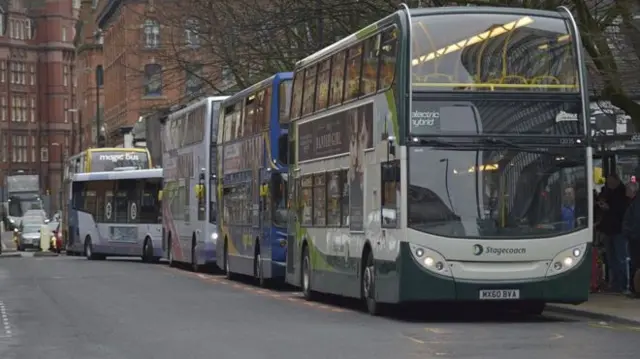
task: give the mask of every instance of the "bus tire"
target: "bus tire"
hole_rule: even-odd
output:
[[[200,270],[199,266],[197,262],[196,253],[196,235],[194,234],[192,235],[191,252],[191,270],[196,273]]]
[[[312,301],[315,297],[315,293],[312,289],[311,281],[312,279],[312,272],[311,263],[308,246],[306,243],[303,246],[302,254],[301,275],[301,281],[300,286],[302,290],[303,297],[307,300]]]
[[[103,257],[93,252],[92,241],[89,235],[85,238],[84,249],[85,255],[88,260],[96,260],[103,259]]]
[[[142,261],[146,263],[151,263],[153,260],[153,248],[151,240],[149,237],[146,237],[144,241],[142,252]]]
[[[267,282],[264,275],[262,264],[262,257],[261,259],[259,240],[257,240],[255,244],[254,255],[254,276],[256,279],[259,286],[263,288],[267,287]]]
[[[363,254],[362,262],[365,265],[362,267],[361,284],[361,294],[365,304],[368,313],[375,316],[379,315],[381,311],[380,305],[375,298],[375,267],[373,254],[370,248],[367,245]]]
[[[226,236],[224,241],[223,256],[223,266],[225,273],[226,278],[230,280],[234,280],[234,276],[230,269],[229,259],[228,248],[228,240]]]

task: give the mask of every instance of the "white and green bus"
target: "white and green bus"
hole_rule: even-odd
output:
[[[307,299],[319,292],[362,298],[371,314],[379,313],[381,304],[432,301],[499,301],[530,314],[542,313],[546,303],[580,303],[587,300],[590,271],[589,255],[592,238],[592,172],[584,57],[575,21],[565,7],[554,11],[482,7],[456,7],[403,9],[300,61],[296,66],[291,110],[289,203],[290,209],[287,251],[287,282],[300,287]]]

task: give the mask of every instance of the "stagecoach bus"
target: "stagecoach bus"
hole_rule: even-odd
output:
[[[362,299],[371,313],[376,314],[384,304],[423,301],[496,301],[530,313],[541,313],[548,302],[577,303],[587,301],[590,267],[588,256],[592,236],[591,189],[591,149],[588,144],[588,104],[583,51],[576,23],[568,9],[546,11],[512,8],[474,7],[446,7],[412,10],[404,6],[399,11],[296,63],[291,105],[289,177],[290,213],[287,250],[287,282],[300,287],[309,300],[319,291]]]

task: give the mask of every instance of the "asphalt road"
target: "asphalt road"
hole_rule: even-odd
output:
[[[440,308],[420,314],[406,313],[394,317],[376,318],[358,311],[355,304],[347,301],[336,307],[336,299],[314,304],[303,301],[297,292],[262,290],[245,283],[230,282],[219,276],[193,273],[160,265],[145,265],[136,260],[113,260],[93,263],[77,257],[27,258],[0,258],[0,358],[5,359],[183,359],[196,358],[233,359],[324,359],[481,358],[494,359],[507,358],[602,359],[635,357],[640,350],[640,328],[611,323],[598,323],[587,320],[546,316],[539,318],[524,318],[511,315],[480,312],[474,309],[464,312]]]

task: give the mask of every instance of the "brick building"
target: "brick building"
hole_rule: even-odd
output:
[[[197,36],[182,28],[168,25],[169,21],[154,7],[153,2],[126,0],[100,0],[97,7],[96,24],[104,36],[103,50],[104,58],[104,127],[107,146],[121,145],[123,141],[123,129],[131,129],[140,118],[156,110],[181,101],[200,90],[201,82],[194,79],[192,74],[198,70],[188,71],[172,62],[167,48],[175,46],[191,46],[197,56]]]
[[[102,43],[103,39],[95,23],[97,0],[82,0],[79,13],[79,20],[77,24],[78,32],[76,38],[76,74],[78,78],[78,96],[76,105],[78,120],[79,135],[76,143],[75,153],[90,147],[97,147],[97,132],[104,116],[103,109],[104,102],[103,91],[104,77]]]
[[[40,185],[44,192],[48,191],[52,194],[53,208],[58,208],[62,174],[62,162],[70,151],[72,125],[75,114],[69,110],[75,101],[74,59],[74,26],[79,4],[72,0],[50,0],[39,2],[16,0],[0,0],[0,186],[4,185],[6,175],[18,172],[40,174]]]

